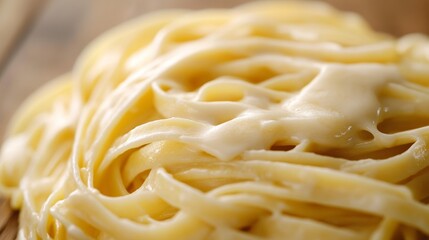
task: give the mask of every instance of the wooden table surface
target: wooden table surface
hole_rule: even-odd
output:
[[[22,101],[33,91],[44,83],[57,76],[70,71],[76,58],[85,46],[100,33],[119,23],[136,16],[152,11],[165,8],[189,8],[194,9],[218,7],[231,7],[250,0],[139,0],[0,0],[0,140],[4,134],[6,125],[12,114]],[[357,12],[365,17],[375,29],[398,36],[412,32],[421,32],[429,34],[429,0],[393,0],[389,1],[379,0],[325,0],[340,9]],[[17,214],[9,209],[7,201],[0,199],[0,240],[14,239],[16,235],[17,223]]]

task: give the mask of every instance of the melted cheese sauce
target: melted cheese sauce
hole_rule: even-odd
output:
[[[357,14],[343,13],[317,2],[259,2],[235,8],[199,11],[169,11],[146,16],[112,30],[99,38],[84,51],[71,73],[52,82],[31,96],[13,118],[0,155],[0,192],[11,198],[13,207],[21,210],[19,239],[348,239],[421,239],[429,235],[429,157],[428,153],[429,111],[429,39],[422,35],[411,35],[398,39],[374,32]]]

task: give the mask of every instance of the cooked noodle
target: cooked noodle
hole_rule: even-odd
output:
[[[119,27],[100,37],[81,56],[72,72],[48,84],[28,99],[12,120],[0,156],[0,191],[11,198],[13,207],[21,210],[19,238],[24,239],[278,239],[419,239],[429,235],[429,154],[429,39],[422,35],[411,35],[396,39],[374,31],[357,15],[338,11],[324,4],[313,2],[258,2],[228,10],[224,9],[199,11],[167,11],[149,15]]]

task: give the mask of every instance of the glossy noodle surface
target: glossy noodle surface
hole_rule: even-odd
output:
[[[19,239],[241,239],[245,240],[276,239],[421,239],[429,236],[429,39],[422,35],[410,35],[397,39],[374,31],[357,15],[338,11],[325,4],[313,2],[285,2],[254,2],[232,9],[193,11],[178,10],[155,13],[122,25],[101,36],[84,51],[71,72],[51,82],[32,95],[13,118],[0,155],[0,192],[11,198],[13,207],[21,210]]]

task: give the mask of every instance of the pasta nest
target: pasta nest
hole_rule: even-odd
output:
[[[231,9],[217,9],[196,11],[174,10],[151,14],[122,25],[101,36],[84,51],[71,72],[50,83],[31,96],[13,118],[1,152],[0,173],[0,191],[11,198],[13,207],[21,210],[19,238],[28,239],[365,239],[419,239],[429,235],[429,158],[428,154],[429,126],[429,41],[425,35],[409,35],[398,39],[372,30],[364,20],[355,14],[338,11],[327,5],[315,2],[258,2]]]

